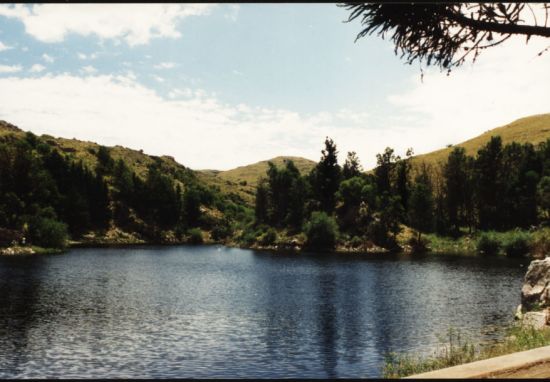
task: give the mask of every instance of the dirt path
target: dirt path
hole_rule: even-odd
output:
[[[463,378],[461,379],[474,378],[550,378],[550,346],[547,346],[538,348],[474,362],[407,377],[408,378],[432,379]]]

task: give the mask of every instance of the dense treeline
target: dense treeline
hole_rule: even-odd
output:
[[[435,167],[423,164],[411,166],[412,150],[407,151],[406,158],[399,158],[390,147],[377,156],[377,167],[370,173],[363,172],[359,160],[353,151],[348,154],[343,166],[338,165],[336,144],[327,137],[321,159],[309,175],[301,176],[291,161],[287,161],[285,167],[279,168],[270,163],[266,178],[257,186],[255,210],[256,225],[287,229],[291,232],[305,232],[308,244],[314,247],[333,247],[340,233],[356,242],[370,241],[384,248],[396,248],[396,236],[405,224],[418,232],[410,244],[423,246],[421,234],[427,232],[456,237],[465,232],[494,230],[501,231],[517,228],[527,228],[548,222],[550,213],[550,140],[537,145],[512,143],[503,146],[501,137],[495,136],[473,156],[467,155],[462,147],[454,148],[445,163]]]
[[[211,230],[219,237],[228,236],[231,232],[232,221],[246,217],[246,210],[236,201],[221,195],[218,190],[207,187],[197,181],[191,172],[164,168],[161,160],[154,161],[148,168],[145,178],[141,178],[127,166],[123,160],[113,160],[109,149],[102,146],[92,151],[97,159],[95,168],[88,168],[83,163],[29,132],[24,137],[4,136],[0,142],[0,246],[23,241],[45,247],[64,247],[69,239],[77,240],[87,233],[94,233],[100,236],[110,229],[117,228],[136,234],[148,241],[181,241],[193,228],[200,227]],[[201,208],[216,208],[224,214],[224,218],[216,220],[203,213]],[[192,239],[200,243],[202,237]]]
[[[236,194],[223,194],[216,186],[207,186],[196,178],[193,172],[181,166],[175,166],[157,157],[149,157],[146,171],[138,175],[124,159],[113,159],[110,148],[99,146],[86,148],[95,158],[86,164],[76,155],[64,152],[51,140],[28,133],[17,135],[5,135],[0,138],[0,246],[8,246],[14,241],[49,247],[63,247],[69,239],[91,241],[121,231],[148,242],[202,242],[206,230],[215,241],[235,241],[248,245],[255,243],[266,245],[275,244],[282,233],[313,248],[333,248],[339,243],[355,246],[371,243],[387,249],[398,249],[397,236],[406,225],[416,232],[409,243],[418,249],[426,245],[422,233],[433,233],[454,238],[478,231],[507,231],[515,228],[526,229],[550,222],[550,140],[537,145],[512,143],[504,146],[499,136],[494,137],[473,156],[467,155],[463,148],[457,147],[452,150],[445,163],[435,166],[412,162],[412,150],[402,159],[390,147],[376,156],[377,164],[373,171],[364,172],[356,153],[348,152],[343,165],[339,164],[336,144],[327,137],[320,161],[308,174],[302,174],[290,159],[281,168],[270,163],[265,177],[259,181],[253,210]],[[479,240],[484,252],[496,251],[495,242],[490,235]]]

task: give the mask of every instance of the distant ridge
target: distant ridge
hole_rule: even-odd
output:
[[[504,145],[512,142],[537,144],[550,138],[550,113],[545,114],[535,115],[516,120],[506,125],[489,130],[478,136],[456,145],[413,157],[413,166],[423,162],[434,165],[445,162],[450,152],[457,146],[463,147],[468,155],[476,156],[478,150],[489,141],[491,137],[497,135],[501,137]]]
[[[264,160],[253,164],[238,167],[227,171],[211,170],[202,170],[196,171],[198,178],[209,184],[213,184],[219,186],[223,192],[234,192],[240,195],[248,203],[253,203],[256,186],[260,177],[265,177],[269,160],[278,166],[283,166],[286,160],[292,160],[302,175],[309,173],[317,163],[306,158],[291,156],[279,156],[268,160]]]

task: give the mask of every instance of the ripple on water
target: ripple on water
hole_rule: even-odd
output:
[[[451,325],[481,341],[490,341],[502,336],[501,326],[509,322],[518,300],[524,269],[518,261],[432,258],[415,260],[401,257],[319,256],[288,256],[219,247],[180,247],[163,248],[113,249],[74,249],[64,256],[46,256],[32,259],[0,258],[0,378],[138,378],[199,377],[296,378],[379,377],[384,354],[390,351],[405,351],[426,354],[432,352],[438,341],[436,334],[444,334]]]

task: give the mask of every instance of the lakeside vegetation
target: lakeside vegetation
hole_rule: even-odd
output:
[[[176,163],[172,157],[156,157],[118,146],[110,148],[92,143],[27,133],[5,122],[0,123],[0,248],[15,244],[62,249],[68,245],[168,243],[214,243],[253,248],[285,248],[353,252],[379,252],[396,251],[521,256],[528,254],[539,257],[550,250],[549,230],[550,214],[550,139],[543,140],[547,115],[526,118],[494,131],[503,132],[509,142],[506,146],[500,136],[485,137],[485,143],[475,139],[447,149],[446,160],[430,160],[423,162],[409,150],[405,158],[398,157],[391,147],[377,155],[377,167],[365,173],[355,152],[348,152],[344,165],[340,167],[336,143],[327,137],[319,163],[299,158],[280,157],[225,172],[193,171]],[[531,133],[536,144],[529,142],[526,131]],[[522,144],[507,138],[521,136]],[[526,126],[523,136],[518,126]],[[474,146],[479,148],[470,156]]]
[[[507,329],[507,337],[502,341],[495,344],[480,346],[476,346],[469,340],[464,338],[459,331],[450,328],[447,334],[447,338],[431,356],[423,357],[404,354],[391,353],[386,356],[383,372],[383,378],[400,378],[472,362],[491,358],[550,345],[550,329],[536,329],[531,327],[513,326]]]
[[[256,187],[255,221],[249,225],[242,238],[247,245],[262,238],[265,231],[271,228],[286,232],[287,236],[305,234],[305,239],[300,244],[317,249],[335,249],[340,244],[352,247],[382,248],[388,250],[400,250],[406,247],[412,252],[423,252],[430,249],[440,252],[477,252],[484,255],[495,255],[503,253],[509,256],[521,256],[531,253],[544,253],[548,248],[546,227],[549,223],[550,191],[550,140],[537,144],[513,142],[503,146],[500,136],[492,136],[488,142],[479,149],[476,156],[466,155],[464,147],[454,147],[445,162],[438,165],[420,164],[416,171],[412,171],[412,150],[405,159],[395,155],[390,147],[377,156],[377,166],[371,173],[363,172],[358,157],[354,152],[348,152],[345,163],[341,168],[338,163],[336,144],[327,137],[321,159],[308,175],[301,175],[290,160],[282,168],[271,164],[264,179]],[[294,240],[300,242],[298,235]]]

